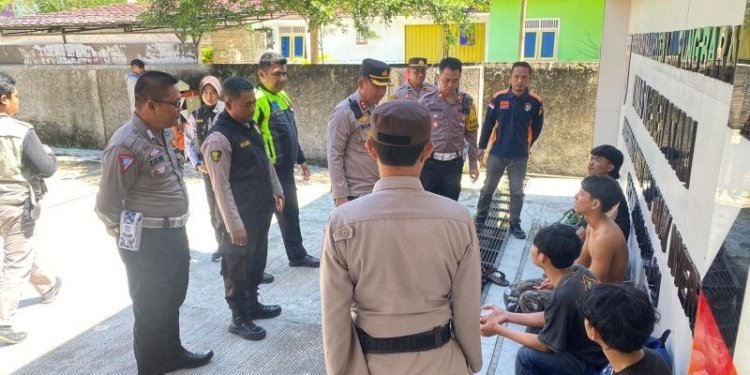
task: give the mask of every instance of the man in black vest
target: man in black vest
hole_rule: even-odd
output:
[[[267,257],[268,232],[274,210],[282,212],[284,203],[282,190],[274,169],[267,157],[260,133],[256,130],[252,121],[256,102],[253,85],[245,78],[231,77],[222,84],[227,109],[218,115],[215,123],[201,148],[220,212],[229,235],[224,235],[218,250],[222,253],[221,273],[224,279],[225,297],[232,313],[232,320],[229,331],[249,340],[260,340],[266,337],[266,331],[253,323],[253,319],[267,319],[280,315],[281,307],[277,305],[264,305],[258,302],[258,287],[262,280]]]

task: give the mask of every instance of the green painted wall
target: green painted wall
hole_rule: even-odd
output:
[[[560,18],[560,27],[558,38],[557,61],[564,62],[590,62],[599,60],[601,44],[605,0],[527,0],[526,18]],[[519,54],[519,37],[521,6],[521,0],[493,0],[490,9],[489,25],[490,31],[488,61],[493,62],[509,62],[518,60]]]
[[[521,0],[493,0],[490,6],[488,50],[487,59],[490,62],[513,62],[518,60],[519,52],[519,32],[521,25]]]

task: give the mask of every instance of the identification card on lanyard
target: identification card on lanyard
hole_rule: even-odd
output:
[[[143,217],[142,213],[133,211],[123,210],[121,213],[118,247],[121,249],[131,251],[138,251],[140,246],[142,225],[143,225]]]

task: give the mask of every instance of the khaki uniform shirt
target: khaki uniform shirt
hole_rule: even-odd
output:
[[[225,135],[219,132],[213,132],[207,137],[202,146],[201,150],[205,160],[211,160],[210,152],[217,150],[221,152],[222,157],[217,162],[206,162],[205,165],[207,167],[215,197],[227,231],[229,233],[245,228],[242,221],[233,196],[229,180],[231,164],[232,147]],[[283,191],[273,166],[270,162],[268,165],[273,191],[275,196],[283,196]]]
[[[365,141],[372,136],[372,129],[369,119],[370,111],[374,109],[376,105],[365,106],[361,99],[358,91],[336,105],[329,119],[327,127],[327,159],[334,199],[369,194],[379,177],[377,162],[366,152]],[[362,115],[358,120],[350,106],[350,100],[358,104]]]
[[[451,200],[425,191],[417,177],[386,177],[377,182],[372,194],[339,207],[332,212],[325,229],[321,263],[321,290],[322,322],[326,368],[329,375],[378,374],[466,374],[480,371],[482,364],[479,329],[481,282],[479,249],[474,224],[467,209]],[[450,342],[439,348],[422,352],[389,354],[363,354],[355,330],[355,324],[373,337],[386,338],[422,333],[452,321],[454,335]]]
[[[426,82],[423,85],[421,91],[417,91],[412,87],[408,81],[396,89],[390,97],[390,100],[412,100],[416,101],[426,94],[432,92],[437,91],[437,86]]]
[[[418,102],[429,108],[432,118],[432,128],[431,140],[435,147],[435,153],[446,153],[463,152],[464,146],[468,143],[468,154],[470,169],[477,169],[477,139],[478,123],[476,111],[472,97],[460,91],[454,98],[445,98],[436,90],[423,96]],[[468,106],[469,114],[462,113],[464,99],[470,101]]]
[[[165,129],[160,132],[151,130],[134,112],[132,119],[114,133],[102,154],[102,168],[100,186],[97,196],[95,210],[102,221],[108,226],[119,225],[121,210],[139,211],[146,217],[178,217],[188,213],[188,196],[183,177],[184,157],[172,146],[173,132],[169,129]]]

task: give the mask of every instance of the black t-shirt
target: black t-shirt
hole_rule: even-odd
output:
[[[580,359],[598,368],[602,368],[607,362],[599,345],[588,339],[583,323],[584,319],[578,308],[578,303],[592,286],[598,283],[597,279],[587,268],[575,265],[572,272],[564,276],[552,293],[550,304],[544,312],[545,324],[538,337],[540,341],[550,348],[554,352],[568,352]]]
[[[613,372],[613,375],[671,375],[672,373],[670,369],[659,355],[651,349],[643,348],[644,352],[644,357],[638,362],[626,368],[620,372]]]

